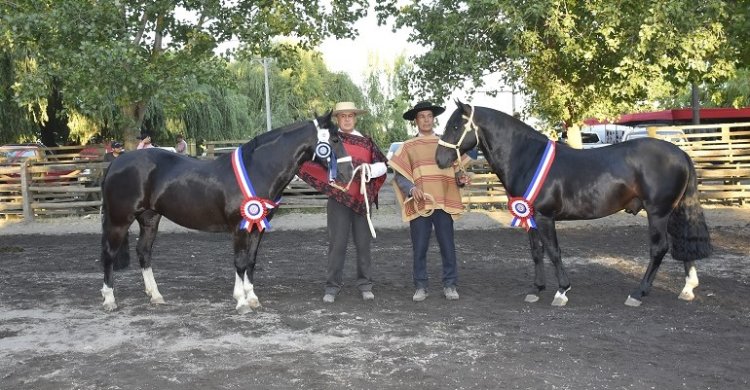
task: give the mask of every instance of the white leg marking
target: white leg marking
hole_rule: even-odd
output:
[[[236,309],[239,314],[246,314],[252,310],[248,304],[246,297],[242,279],[235,273],[235,283],[233,291],[233,296],[237,302]]]
[[[151,298],[150,302],[153,304],[164,304],[165,302],[162,296],[158,290],[158,288],[154,278],[152,268],[148,267],[150,268],[142,269],[142,274],[144,279],[145,291]]]
[[[686,278],[686,282],[685,286],[682,291],[679,295],[678,298],[682,300],[690,301],[695,298],[693,291],[694,288],[698,287],[699,283],[699,280],[697,276],[697,272],[694,266],[690,268],[690,269]]]
[[[105,310],[110,311],[117,309],[117,307],[113,291],[113,288],[108,287],[106,284],[103,284],[103,288],[101,289],[101,293],[104,299],[103,306]]]
[[[642,302],[639,300],[635,299],[630,296],[627,297],[625,304],[627,306],[634,307],[638,307],[640,306]]]
[[[248,304],[251,308],[255,309],[261,306],[258,298],[254,292],[254,286],[249,280],[246,272],[244,278],[244,291],[246,295]]]
[[[564,306],[566,305],[568,301],[568,297],[566,295],[567,292],[571,290],[569,288],[562,293],[558,290],[556,293],[552,303],[553,306]]]
[[[525,302],[530,303],[534,303],[538,301],[539,300],[539,296],[536,294],[527,294],[524,300]]]

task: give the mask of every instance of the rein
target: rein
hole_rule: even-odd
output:
[[[426,207],[425,206],[425,211],[423,213],[419,208],[417,203],[416,202],[414,197],[410,197],[404,201],[404,206],[410,201],[415,203],[414,208],[417,214],[421,217],[427,217],[431,216],[434,212],[434,208],[430,209],[426,209]],[[434,206],[435,202],[435,201],[434,197],[430,194],[425,192],[424,195],[425,199],[429,199],[432,203]]]
[[[364,163],[355,168],[352,173],[352,177],[344,188],[333,181],[329,183],[329,185],[343,192],[348,192],[349,189],[358,171],[360,171],[360,193],[364,196],[364,200],[366,208],[366,213],[368,224],[372,237],[376,239],[376,233],[371,218],[370,207],[370,203],[368,199],[366,184],[371,180],[371,169],[370,164]],[[351,157],[339,159],[342,160],[347,159],[351,162]]]
[[[457,143],[453,144],[442,140],[442,138],[438,140],[438,144],[445,147],[453,149],[456,151],[457,159],[459,166],[460,171],[463,172],[465,171],[463,163],[460,154],[460,146],[468,133],[474,131],[477,139],[477,145],[479,142],[479,128],[474,121],[473,117],[476,109],[472,108],[470,116],[462,115],[463,119],[468,120],[464,126],[464,130],[462,134]]]

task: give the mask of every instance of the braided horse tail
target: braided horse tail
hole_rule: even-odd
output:
[[[691,159],[685,154],[689,167],[688,185],[682,198],[670,216],[667,229],[671,239],[671,254],[674,259],[682,261],[692,261],[708,257],[713,250],[708,229],[702,207],[699,202],[696,171]]]

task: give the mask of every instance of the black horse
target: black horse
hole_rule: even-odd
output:
[[[233,154],[226,154],[212,161],[203,161],[155,148],[125,153],[112,162],[102,185],[102,251],[101,256],[104,272],[103,305],[106,310],[116,309],[113,287],[113,264],[122,245],[127,252],[127,230],[134,220],[138,221],[140,233],[136,249],[145,284],[145,290],[154,304],[165,303],[155,282],[151,266],[151,252],[161,216],[185,227],[203,231],[232,233],[236,274],[233,295],[237,302],[236,311],[245,313],[260,305],[252,284],[257,252],[263,233],[258,224],[263,223],[263,212],[267,212],[266,221],[273,217],[276,201],[293,178],[302,163],[313,159],[331,171],[336,167],[338,172],[335,178],[341,182],[348,182],[352,174],[352,166],[329,113],[312,121],[300,122],[262,134],[242,146]],[[244,166],[251,185],[242,190],[235,173],[235,167]],[[239,228],[240,222],[248,218],[254,222],[247,228]],[[252,188],[258,201],[250,201],[247,188]],[[340,157],[336,164],[329,165],[332,156]]]
[[[696,174],[692,161],[686,153],[671,143],[655,139],[639,139],[596,149],[578,150],[563,144],[549,143],[547,137],[512,116],[487,108],[470,106],[457,101],[458,109],[451,115],[436,153],[436,159],[439,167],[447,167],[456,160],[457,155],[473,148],[478,144],[509,196],[521,197],[534,192],[529,186],[537,171],[544,173],[540,160],[548,148],[555,150],[554,158],[535,199],[525,203],[514,197],[508,203],[519,207],[512,213],[522,216],[527,210],[533,215],[537,228],[528,229],[532,257],[535,264],[534,286],[526,298],[527,302],[537,302],[539,292],[545,289],[543,261],[545,251],[554,265],[559,286],[552,305],[562,306],[567,303],[566,293],[571,287],[562,263],[555,227],[555,221],[602,218],[622,210],[635,214],[644,208],[647,213],[650,250],[650,263],[640,284],[629,296],[624,304],[637,307],[648,293],[671,240],[671,253],[673,258],[684,262],[687,283],[678,298],[686,300],[694,299],[693,288],[699,286],[694,261],[709,256],[712,250],[703,212],[698,199]]]

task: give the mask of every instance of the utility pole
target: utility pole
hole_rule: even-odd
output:
[[[271,131],[272,128],[271,119],[270,90],[269,87],[269,66],[270,58],[262,58],[261,61],[264,71],[265,98],[266,113],[266,117],[267,131]]]

